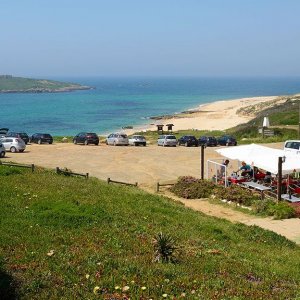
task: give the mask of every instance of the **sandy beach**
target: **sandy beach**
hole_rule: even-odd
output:
[[[174,131],[181,130],[195,129],[196,130],[224,130],[246,122],[252,119],[254,115],[248,115],[238,114],[237,112],[242,108],[263,103],[267,104],[269,101],[271,105],[274,100],[283,101],[279,96],[265,96],[263,97],[256,97],[244,98],[229,100],[223,100],[201,105],[189,111],[171,116],[164,116],[149,120],[150,125],[139,126],[132,129],[125,129],[124,131],[129,135],[139,131],[156,131],[157,129],[156,124],[174,124]]]

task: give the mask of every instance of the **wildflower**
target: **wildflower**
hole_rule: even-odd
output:
[[[146,287],[144,286],[140,288],[144,291],[145,289],[146,291]]]
[[[91,277],[89,276],[91,275],[87,274],[85,275],[86,279],[89,279]]]
[[[120,288],[120,286],[115,286],[115,290],[119,290]]]
[[[197,291],[193,290],[192,289],[191,294],[195,294],[195,292]]]
[[[93,290],[93,292],[96,296],[97,295],[100,289],[100,287],[99,286],[95,286]]]
[[[131,284],[135,284],[135,281],[133,280],[132,279]]]
[[[100,266],[102,264],[99,262],[97,262],[97,265]]]
[[[185,297],[186,295],[187,294],[183,292],[182,294],[181,292],[181,297]]]
[[[171,281],[168,279],[163,280],[167,283],[169,283]]]
[[[54,250],[50,250],[50,251],[46,254],[50,257],[54,255]]]
[[[163,298],[167,298],[168,294],[164,293],[162,296]]]
[[[122,289],[123,292],[125,292],[129,290],[131,288],[128,286],[124,286]]]

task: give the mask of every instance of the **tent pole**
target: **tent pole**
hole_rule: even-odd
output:
[[[202,169],[200,169],[201,173],[200,172],[201,177],[200,177],[203,181],[204,177],[204,145],[201,145],[201,156],[200,161],[201,159],[201,164],[200,168]]]
[[[282,157],[278,157],[278,165],[277,182],[277,200],[278,202],[281,201],[282,184],[282,166],[283,160],[282,162]]]

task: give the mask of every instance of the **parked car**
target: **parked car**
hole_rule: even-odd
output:
[[[146,146],[146,140],[144,136],[140,135],[134,135],[130,137],[129,136],[128,143],[129,141],[129,145],[137,146],[142,145],[142,146]]]
[[[123,145],[127,146],[129,145],[129,141],[127,135],[123,133],[112,133],[107,137],[106,142],[107,145],[115,145],[113,146],[119,145]]]
[[[9,151],[14,153],[17,152],[22,152],[24,151],[26,147],[25,143],[22,139],[18,138],[10,137],[3,137],[5,138],[1,138],[0,141],[4,147],[6,151]]]
[[[99,145],[99,138],[97,134],[96,133],[92,133],[83,132],[79,133],[73,138],[73,142],[74,144],[78,144],[81,143],[86,145],[91,144]]]
[[[175,136],[173,135],[163,135],[159,136],[159,137],[157,141],[157,145],[159,146],[163,146],[163,147],[167,146],[171,146],[176,147],[177,143],[177,140]]]
[[[8,132],[6,135],[6,137],[12,137],[21,138],[25,143],[26,144],[30,143],[29,142],[29,135],[28,137],[27,133],[21,132]]]
[[[284,147],[284,151],[289,152],[291,152],[296,154],[300,154],[300,140],[287,140],[289,141],[285,141]]]
[[[6,151],[4,147],[1,142],[0,140],[0,158],[1,158],[5,157]]]
[[[199,139],[199,145],[212,146],[217,146],[218,144],[218,142],[216,138],[212,136],[201,136]]]
[[[178,139],[178,145],[183,145],[187,147],[193,146],[198,147],[199,144],[197,138],[195,136],[189,135],[185,135],[187,136],[183,136]]]
[[[7,133],[9,130],[8,128],[0,128],[0,138],[3,137],[5,137]]]
[[[237,143],[236,139],[232,136],[228,135],[223,135],[225,136],[221,136],[217,141],[219,145],[228,146],[236,146],[237,144]]]
[[[50,134],[42,133],[36,133],[32,135],[30,141],[33,143],[39,143],[37,144],[47,143],[51,144],[53,143],[53,139],[51,135]]]

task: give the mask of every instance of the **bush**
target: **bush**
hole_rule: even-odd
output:
[[[222,186],[220,186],[216,187],[214,192],[216,197],[216,198],[223,199],[237,203],[242,204],[246,206],[250,206],[254,202],[253,201],[258,199],[258,196],[253,194],[250,190],[245,189],[237,185],[230,185],[232,186],[226,188]]]
[[[259,213],[266,214],[270,216],[274,216],[274,219],[285,219],[290,218],[298,216],[297,215],[296,209],[290,204],[286,202],[280,202],[278,203],[274,201],[270,200],[266,200],[262,201],[263,200],[259,200],[254,202],[252,206],[253,210],[255,213]]]
[[[216,185],[212,182],[207,180],[201,180],[190,176],[186,176],[184,177],[180,177],[178,181],[170,190],[175,194],[180,197],[182,197],[188,199],[206,198],[210,197],[213,193],[215,186]]]
[[[269,215],[274,216],[274,219],[286,219],[291,218],[296,216],[296,213],[294,208],[287,203],[286,202],[282,202],[276,203],[277,202],[273,202],[269,204],[267,208],[267,212]]]

